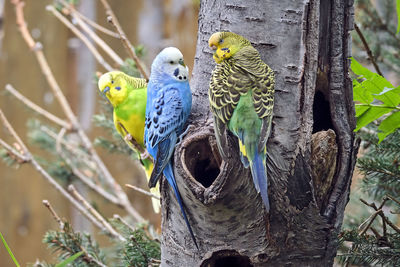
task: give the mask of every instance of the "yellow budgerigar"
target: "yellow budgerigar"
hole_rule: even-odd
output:
[[[120,71],[113,71],[105,73],[101,76],[98,82],[98,88],[109,100],[113,107],[113,117],[115,128],[125,141],[131,148],[139,153],[132,143],[133,142],[145,151],[144,138],[145,116],[147,96],[147,84],[145,79],[132,77]],[[141,162],[146,174],[147,179],[149,179],[153,169],[153,161],[149,158],[142,158]],[[159,213],[160,209],[160,202],[156,199],[152,198],[154,211]],[[151,189],[152,194],[159,196],[159,188],[157,187]]]

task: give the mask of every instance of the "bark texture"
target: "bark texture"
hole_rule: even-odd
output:
[[[200,250],[196,249],[188,233],[175,199],[164,182],[162,190],[162,266],[331,266],[338,246],[336,235],[340,229],[345,206],[348,201],[350,183],[358,147],[353,131],[355,124],[351,81],[348,74],[350,50],[350,32],[353,21],[353,0],[273,1],[203,0],[200,7],[197,49],[192,79],[193,105],[191,120],[192,129],[175,150],[175,174]],[[207,44],[208,36],[217,31],[232,31],[247,37],[260,53],[262,58],[276,73],[275,102],[272,134],[267,144],[268,156],[267,161],[271,210],[270,215],[265,212],[262,202],[253,185],[250,170],[243,168],[238,155],[238,147],[235,139],[231,138],[229,144],[233,157],[222,161],[216,148],[207,96],[210,75],[215,64]],[[319,166],[326,163],[326,169]]]

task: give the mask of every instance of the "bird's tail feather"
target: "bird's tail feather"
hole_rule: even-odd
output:
[[[171,186],[174,191],[177,200],[184,218],[186,224],[190,233],[192,239],[197,249],[199,249],[198,245],[196,241],[195,237],[189,222],[185,211],[184,208],[182,199],[178,189],[174,175],[172,169],[171,163],[168,163],[165,168],[164,170],[164,174],[170,186]]]
[[[264,205],[268,213],[270,209],[268,194],[268,185],[266,168],[265,161],[261,155],[257,152],[256,151],[254,159],[251,161],[250,166],[253,179],[253,181],[257,190],[261,195]]]

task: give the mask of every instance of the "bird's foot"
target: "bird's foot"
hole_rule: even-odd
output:
[[[184,132],[180,135],[179,136],[177,140],[176,146],[177,144],[178,146],[188,132],[189,130],[193,128],[193,125],[189,125]]]
[[[132,142],[133,138],[131,134],[129,133],[127,133],[124,138],[125,141],[128,142]]]
[[[143,159],[149,158],[150,156],[150,155],[146,149],[144,152],[140,154],[140,158]]]

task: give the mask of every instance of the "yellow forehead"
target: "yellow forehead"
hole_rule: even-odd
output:
[[[213,34],[212,34],[210,38],[209,39],[208,43],[210,47],[214,45],[218,45],[219,42],[221,38],[221,32],[217,32]]]

